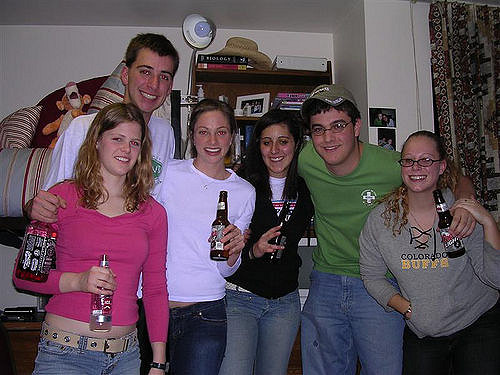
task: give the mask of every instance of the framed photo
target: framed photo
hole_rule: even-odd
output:
[[[377,138],[378,144],[381,147],[391,150],[396,150],[396,133],[395,135],[396,130],[395,129],[385,128],[380,128],[382,129],[378,129],[378,134]]]
[[[388,108],[369,108],[370,126],[373,127],[383,127],[396,128],[396,109]]]
[[[258,94],[242,96],[238,96],[236,99],[236,112],[240,113],[244,116],[251,117],[260,117],[269,110],[270,93],[261,93],[263,94]]]

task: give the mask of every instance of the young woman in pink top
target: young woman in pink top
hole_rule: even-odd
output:
[[[164,374],[166,340],[168,323],[168,301],[165,272],[167,220],[165,210],[149,194],[153,181],[151,162],[151,142],[141,111],[133,104],[116,103],[106,107],[95,118],[80,149],[73,180],[67,180],[49,189],[60,201],[56,226],[58,233],[56,249],[56,269],[50,271],[48,279],[44,284],[14,278],[15,285],[19,288],[52,295],[46,307],[47,313],[42,328],[34,374],[139,374],[140,363],[136,327],[138,316],[136,298],[139,275],[143,274],[143,298],[154,360],[149,375]],[[113,295],[112,326],[108,332],[95,332],[90,330],[89,323],[92,293]],[[108,255],[110,268],[98,267],[101,254]]]

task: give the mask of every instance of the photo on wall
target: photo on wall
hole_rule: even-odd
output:
[[[396,109],[386,108],[369,108],[370,126],[373,127],[385,127],[396,128]]]
[[[378,138],[378,145],[384,148],[391,150],[396,150],[396,133],[395,129],[380,128],[378,131],[377,140]]]

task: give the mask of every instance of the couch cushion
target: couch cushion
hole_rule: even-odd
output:
[[[24,148],[29,147],[35,133],[35,130],[39,120],[42,109],[42,106],[21,108],[8,116],[0,123],[0,150],[3,148]]]
[[[46,147],[50,144],[52,140],[57,134],[57,132],[47,135],[43,135],[42,132],[43,127],[49,123],[55,121],[63,112],[58,109],[56,105],[57,101],[61,100],[65,92],[64,86],[59,89],[49,94],[40,101],[37,105],[44,107],[41,112],[39,121],[35,131],[35,134],[31,143],[31,147]],[[108,76],[102,76],[78,82],[77,84],[79,92],[82,95],[88,94],[93,98],[99,88]],[[88,111],[89,105],[85,105],[82,111]]]
[[[22,208],[27,201],[34,197],[43,184],[46,175],[49,168],[52,150],[45,148],[36,148],[34,149],[24,148],[22,149],[4,149],[0,151],[0,216],[7,216],[18,217],[23,215]]]
[[[125,87],[121,81],[121,72],[126,63],[123,60],[113,71],[110,75],[98,90],[90,103],[88,113],[94,113],[99,111],[106,106],[110,104],[122,101],[124,96],[125,91]]]

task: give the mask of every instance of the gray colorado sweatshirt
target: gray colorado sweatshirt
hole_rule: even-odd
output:
[[[437,229],[437,218],[428,241],[424,245],[411,234],[409,225],[404,226],[398,236],[392,235],[392,229],[385,226],[381,214],[384,209],[384,204],[380,204],[370,214],[360,236],[360,269],[361,277],[368,292],[388,311],[392,310],[387,304],[391,297],[398,293],[385,276],[388,269],[394,275],[405,298],[411,301],[412,311],[411,319],[407,321],[409,328],[420,338],[427,336],[447,336],[465,328],[474,322],[497,302],[499,296],[500,280],[500,251],[493,248],[484,239],[483,228],[478,223],[471,236],[463,240],[466,250],[465,255],[452,259],[447,257]],[[450,207],[454,201],[451,191],[444,190],[444,197]]]

